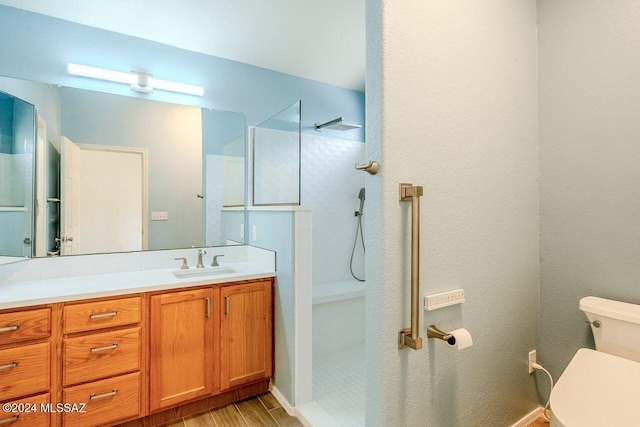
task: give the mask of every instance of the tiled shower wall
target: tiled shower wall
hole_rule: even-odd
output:
[[[313,283],[332,282],[351,278],[349,265],[351,252],[356,234],[358,219],[354,214],[359,208],[358,194],[364,183],[364,172],[356,171],[353,164],[364,162],[364,142],[327,137],[319,132],[316,134],[301,134],[300,205],[312,208],[313,270]],[[297,173],[290,168],[297,165],[298,154],[297,133],[270,129],[257,129],[254,139],[260,142],[256,145],[254,170],[258,170],[255,179],[261,202],[272,204],[291,203],[297,198]],[[364,253],[359,242],[354,257],[354,273],[360,277],[364,277]],[[366,216],[366,202],[363,220],[363,229]]]
[[[302,134],[301,165],[301,205],[313,207],[312,227],[313,249],[313,283],[321,283],[342,280],[350,278],[349,263],[351,251],[356,233],[357,217],[353,214],[359,207],[358,193],[364,185],[364,172],[356,171],[353,164],[364,162],[364,142],[325,137],[320,132],[318,135]],[[364,258],[362,248],[358,243],[354,259],[354,272],[360,277],[364,277]],[[366,201],[362,226],[366,217]]]

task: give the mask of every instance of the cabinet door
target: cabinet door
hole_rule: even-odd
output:
[[[219,290],[209,288],[170,293],[152,296],[150,300],[150,398],[152,411],[171,406],[196,398],[210,395],[214,390],[215,355],[214,338],[215,321],[219,308]]]
[[[256,283],[224,287],[221,291],[221,388],[224,390],[254,381],[272,377],[272,286],[270,280]]]

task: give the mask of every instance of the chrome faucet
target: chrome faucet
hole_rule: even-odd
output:
[[[212,264],[211,265],[212,267],[216,267],[219,266],[218,259],[219,257],[223,257],[225,255],[215,255],[213,258]]]
[[[201,249],[199,249],[198,252],[198,262],[196,266],[196,268],[204,268],[203,260],[202,258],[207,252]]]

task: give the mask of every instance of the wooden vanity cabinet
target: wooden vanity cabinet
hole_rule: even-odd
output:
[[[41,405],[45,405],[51,402],[51,393],[46,393],[35,396],[20,399],[10,402],[6,402],[10,405],[20,405],[16,406],[16,410],[19,406],[22,410],[21,412],[10,412],[0,411],[0,426],[7,427],[49,427],[51,424],[51,414],[42,410]]]
[[[218,325],[219,290],[208,287],[177,292],[168,292],[150,297],[150,407],[152,412],[200,397],[207,397],[220,389],[217,379],[218,351],[216,332]]]
[[[68,404],[85,404],[83,412],[71,411],[62,413],[62,423],[65,427],[110,424],[122,420],[137,418],[143,413],[142,375],[143,359],[146,354],[144,348],[142,315],[144,310],[142,295],[65,304],[63,311],[62,368],[62,398],[60,402]]]
[[[221,289],[221,389],[226,390],[272,376],[273,356],[272,334],[273,328],[273,302],[271,280],[252,283],[226,286]]]
[[[40,412],[39,404],[49,402],[51,387],[55,380],[55,366],[51,369],[55,359],[55,344],[52,344],[52,310],[49,306],[43,308],[11,310],[0,311],[0,402],[15,405],[16,411],[0,411],[0,424],[15,426],[49,426],[51,419],[50,414]]]
[[[271,378],[273,370],[273,312],[272,279],[235,284],[214,285],[210,287],[158,294],[150,296],[150,408],[152,413],[162,409],[252,383]]]
[[[66,302],[37,307],[0,310],[0,403],[36,404],[38,411],[33,413],[0,413],[0,425],[46,427],[112,425],[130,421],[136,425],[162,424],[175,418],[176,414],[183,416],[266,391],[273,371],[273,280],[269,278],[91,300]],[[55,410],[58,404],[86,404],[81,412]]]

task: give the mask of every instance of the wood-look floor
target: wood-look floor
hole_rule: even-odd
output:
[[[550,426],[550,422],[544,418],[542,417],[540,417],[531,424],[530,423],[529,427],[548,427]]]
[[[215,409],[159,426],[160,427],[272,427],[300,427],[304,425],[295,417],[289,416],[279,403],[271,393],[267,393],[248,399],[239,401],[224,407]]]

